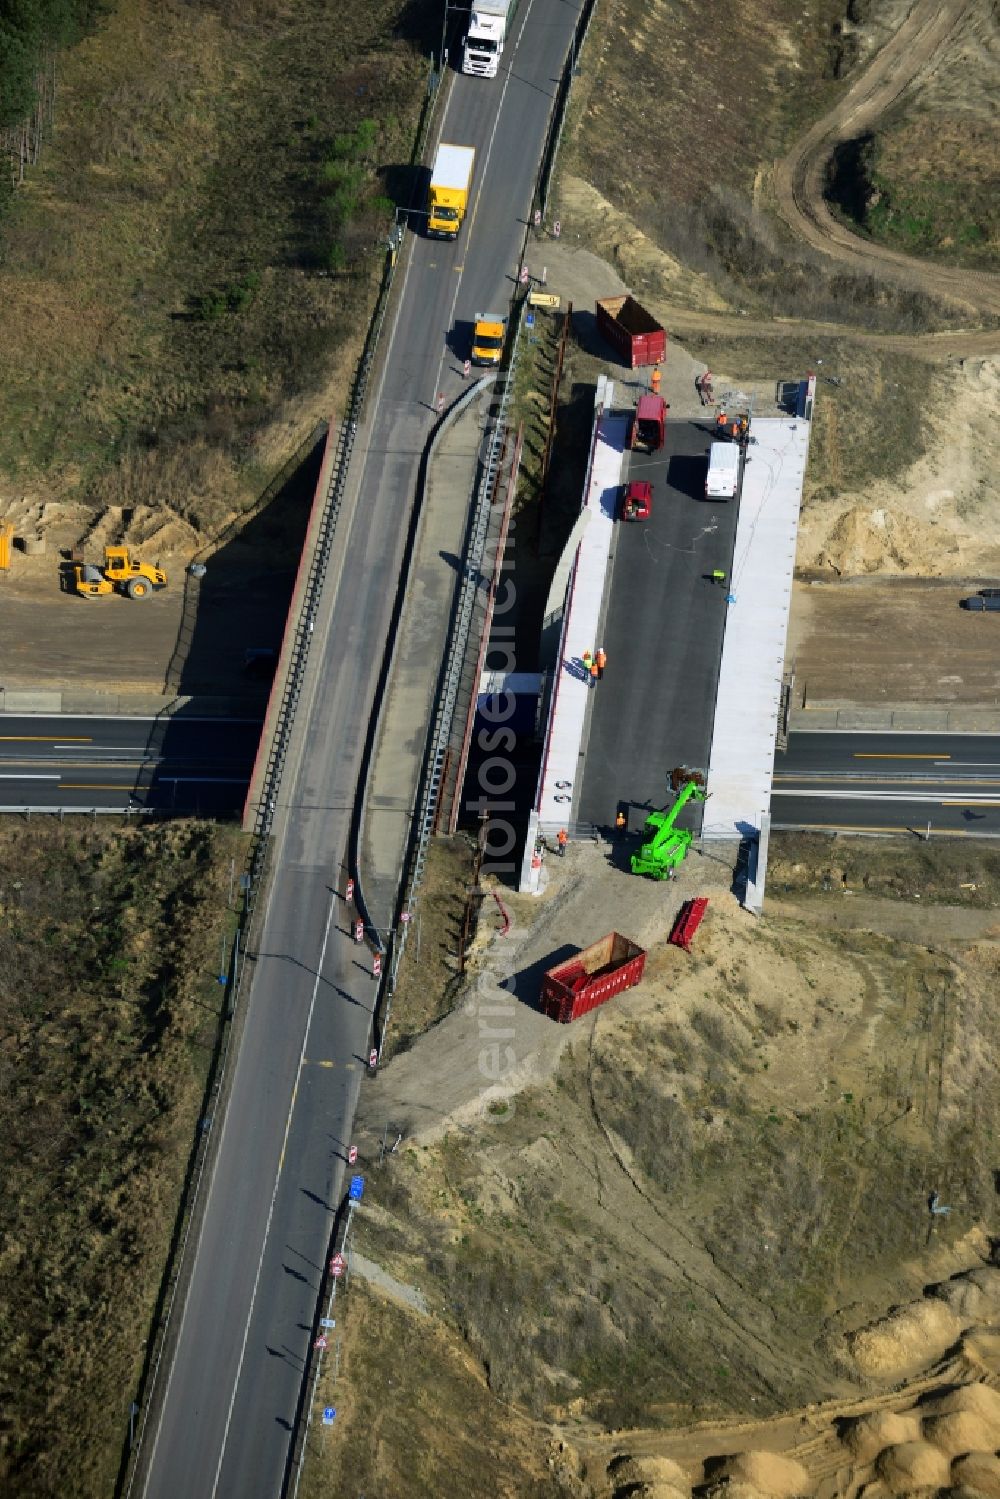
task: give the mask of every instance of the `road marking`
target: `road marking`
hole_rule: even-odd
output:
[[[853,759],[880,759],[903,760],[935,760],[938,764],[950,761],[952,756],[938,752],[932,753],[905,753],[857,752],[853,755]]]
[[[336,906],[340,896],[333,891],[330,900],[308,1013],[306,1019],[297,1073],[290,1104],[261,1247],[241,1348],[222,1436],[219,1459],[210,1494],[210,1499],[216,1495],[220,1478],[248,1340],[272,1220],[302,1071],[306,1061],[306,1048]],[[216,1165],[222,1156],[222,1142],[220,1142]],[[177,1341],[179,1345],[183,1328],[183,1320]],[[226,1126],[231,1116],[227,1108]]]
[[[912,778],[894,777],[864,777],[865,783],[886,786],[960,785],[964,783],[987,786],[1000,784],[1000,779],[995,778],[965,777],[954,775],[947,777],[923,777],[915,774]],[[845,772],[830,775],[788,774],[779,774],[772,777],[773,784],[794,784],[819,787],[829,785],[838,785],[859,780],[860,772]]]
[[[74,743],[92,743],[92,736],[65,736],[61,739],[52,736],[34,735],[0,735],[0,742],[29,742],[61,744],[71,737]]]
[[[827,833],[834,831],[863,834],[872,834],[881,833],[899,836],[912,836],[912,830],[900,825],[854,825],[832,822],[825,824],[810,824],[802,823],[782,824],[772,823],[771,831],[815,831]],[[977,838],[987,837],[996,838],[998,834],[987,834],[965,828],[933,828],[933,838],[936,840],[943,837],[963,838],[973,836]]]
[[[60,789],[70,789],[93,790],[97,789],[121,791],[128,791],[129,787],[126,782],[118,783],[74,783],[60,782]],[[57,776],[52,779],[59,779]]]
[[[954,798],[950,798],[941,802],[940,805],[944,807],[951,806],[962,806],[993,807],[1000,806],[1000,800],[990,800],[982,799],[962,800]]]
[[[36,780],[57,781],[61,778],[56,774],[14,773],[16,774],[0,774],[0,780],[20,781],[23,780]]]
[[[326,1059],[322,1060],[315,1060],[303,1058],[304,1065],[310,1065],[317,1066],[321,1068],[331,1069],[336,1067],[337,1063],[335,1061]]]
[[[775,793],[776,798],[802,798],[867,800],[887,803],[948,805],[954,804],[955,798],[942,800],[942,792],[931,794],[901,791],[864,790],[819,790],[814,787],[804,788],[787,788]],[[996,805],[988,793],[980,797],[970,799],[960,804],[967,805]]]

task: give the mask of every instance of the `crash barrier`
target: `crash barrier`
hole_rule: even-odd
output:
[[[514,304],[509,366],[498,376],[492,422],[475,497],[458,598],[445,651],[414,822],[414,831],[401,885],[404,891],[398,913],[411,911],[423,875],[430,838],[433,834],[462,671],[468,649],[477,592],[482,584],[482,570],[492,502],[502,456],[508,411],[512,399],[522,334],[525,298]],[[384,998],[385,1007],[377,1048],[381,1056],[391,1014],[391,1005],[411,923],[397,921],[393,924]]]
[[[266,876],[269,845],[277,794],[284,768],[295,710],[299,704],[316,609],[327,571],[357,429],[379,345],[399,257],[395,246],[390,244],[364,347],[352,382],[344,421],[330,431],[282,646],[244,816],[246,822],[252,802],[256,801],[251,849],[240,884],[244,899],[225,974],[226,1000],[208,1078],[198,1132],[187,1171],[128,1432],[115,1494],[130,1499],[142,1468],[145,1435],[160,1394],[160,1381],[168,1359],[173,1312],[182,1301],[188,1275],[187,1248],[200,1221],[203,1208],[201,1186],[214,1151],[213,1119],[223,1115],[230,1078],[228,1064],[242,991],[244,955]],[[440,94],[440,77],[432,69],[411,157],[413,164],[420,162]]]

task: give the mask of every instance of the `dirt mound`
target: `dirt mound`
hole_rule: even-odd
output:
[[[910,1443],[920,1439],[921,1425],[919,1417],[914,1413],[899,1413],[891,1411],[880,1411],[851,1420],[843,1430],[842,1439],[856,1461],[863,1464],[871,1462],[886,1448]]]
[[[848,1348],[861,1373],[870,1377],[889,1378],[926,1365],[939,1358],[962,1332],[962,1320],[940,1300],[928,1299],[903,1307],[871,1326],[851,1335]]]
[[[991,1323],[1000,1318],[1000,1269],[990,1266],[983,1266],[932,1288],[931,1294],[944,1302],[967,1323]]]
[[[929,576],[939,576],[945,571],[944,562],[958,548],[938,530],[910,516],[879,506],[855,505],[845,511],[833,525],[816,559],[817,566],[834,569],[841,574],[903,573],[914,572]]]
[[[813,1485],[806,1469],[796,1460],[766,1450],[749,1450],[724,1459],[717,1465],[713,1465],[712,1480],[713,1488],[733,1498],[738,1491],[753,1490],[772,1499],[792,1499],[811,1492]]]
[[[876,1471],[891,1493],[897,1495],[909,1495],[918,1490],[937,1489],[947,1485],[950,1477],[950,1464],[942,1452],[928,1443],[917,1441],[890,1447],[880,1454],[876,1464]]]
[[[952,1465],[952,1482],[991,1499],[1000,1499],[1000,1459],[992,1453],[982,1452],[972,1452],[955,1460]]]
[[[950,1458],[977,1451],[989,1450],[995,1447],[1000,1439],[1000,1424],[987,1422],[973,1413],[967,1411],[929,1417],[923,1423],[923,1437]]]
[[[962,1385],[944,1394],[925,1401],[920,1408],[920,1415],[925,1418],[949,1414],[970,1414],[990,1425],[1000,1427],[1000,1392],[988,1385],[978,1382]],[[991,1441],[988,1446],[1000,1445]]]
[[[608,1466],[608,1476],[612,1484],[612,1499],[623,1499],[627,1496],[640,1496],[644,1499],[690,1499],[691,1485],[683,1469],[672,1459],[666,1457],[621,1455],[615,1457]]]

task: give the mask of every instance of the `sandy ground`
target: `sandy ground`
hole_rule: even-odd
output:
[[[875,580],[843,584],[796,584],[791,623],[786,659],[796,670],[796,704],[824,701],[865,704],[896,703],[1000,707],[1000,616],[961,610],[958,600],[994,579],[987,576],[951,586],[908,580],[893,585]]]

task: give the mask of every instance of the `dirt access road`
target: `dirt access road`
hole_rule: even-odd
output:
[[[969,0],[918,0],[892,39],[879,51],[834,109],[814,124],[783,161],[778,164],[774,176],[775,206],[794,232],[820,252],[861,272],[889,270],[936,297],[958,302],[986,315],[1000,315],[1000,277],[994,274],[947,267],[915,259],[854,234],[832,214],[823,193],[826,165],[835,146],[866,131],[908,88],[935,67],[945,44],[953,37],[975,7]]]

